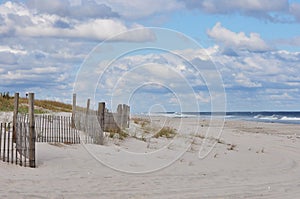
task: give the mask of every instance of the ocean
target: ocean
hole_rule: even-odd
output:
[[[156,115],[161,115],[169,117],[185,118],[192,117],[199,117],[208,118],[213,117],[220,118],[224,117],[227,120],[235,120],[256,121],[260,122],[277,123],[298,124],[300,124],[300,111],[289,112],[287,111],[266,111],[262,112],[226,112],[226,114],[222,113],[214,112],[215,113],[207,112],[184,112],[180,113],[176,112],[156,113],[150,113]]]

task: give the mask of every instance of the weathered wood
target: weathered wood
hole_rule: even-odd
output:
[[[13,142],[17,141],[15,140],[16,138],[16,127],[17,117],[19,105],[19,93],[15,93],[14,98],[14,105],[13,120]]]
[[[100,125],[99,138],[99,144],[102,145],[104,144],[104,134],[103,136],[104,128],[104,122],[105,106],[105,102],[100,102],[98,105],[98,120]]]
[[[84,131],[87,131],[88,125],[88,118],[90,110],[89,111],[90,107],[90,99],[87,100],[87,105],[86,109],[85,118]]]
[[[49,123],[48,127],[51,139],[51,143],[52,142],[56,141],[54,139],[53,130],[52,132],[53,124],[53,118],[51,118],[50,114],[48,117],[48,122],[49,120],[48,125]]]
[[[21,136],[24,134],[19,134],[19,138],[18,136],[19,142],[19,147],[21,148],[18,148],[20,160],[20,164],[18,165],[22,166],[23,164],[22,154],[24,154],[23,151],[22,145],[23,143],[22,142],[23,140]],[[19,132],[23,132],[22,129],[22,123],[19,123],[19,129],[20,127]]]
[[[34,93],[29,93],[29,103],[28,101],[29,109],[29,166],[33,168],[35,167],[35,139],[36,141],[35,128],[34,111]]]
[[[69,118],[67,118],[67,130],[70,141],[72,142],[71,131],[71,122]]]
[[[15,142],[16,140],[15,144],[16,142],[15,147],[16,150],[15,151],[15,164],[19,163],[18,162],[18,156],[17,143],[17,138],[18,140],[17,136]],[[16,126],[16,131],[18,129],[17,122],[15,128]],[[0,138],[1,140],[1,136]],[[0,145],[0,147],[1,147],[1,146]]]
[[[46,117],[44,114],[42,118],[43,122],[43,126],[42,124],[43,132],[43,142],[46,142],[46,140],[48,133],[47,135],[48,131],[47,133],[46,122]]]
[[[10,140],[11,148],[11,155],[10,153],[11,157],[11,163],[13,163],[14,152],[13,154],[14,150],[13,143],[14,143],[13,132],[12,134],[12,139]]]
[[[57,117],[58,129],[58,142],[63,142],[62,139],[63,135],[62,137],[61,126],[61,119],[60,121],[61,117],[59,116]]]
[[[9,129],[10,131],[9,127],[10,129],[10,124],[9,122],[6,129],[7,137],[7,154],[6,159],[8,163],[10,159],[10,153],[9,155],[10,149],[10,134]]]
[[[3,161],[5,161],[5,157],[6,145],[6,124],[5,122],[3,128],[4,126],[4,132],[3,133],[4,135],[3,138],[4,136],[3,141]]]
[[[122,128],[121,126],[122,124],[122,106],[120,103],[117,108],[117,114],[116,119],[117,121],[116,122],[119,127]]]
[[[75,124],[76,110],[76,95],[74,92],[73,96],[73,100],[72,111],[72,128],[75,128]]]
[[[26,137],[27,139],[28,133],[26,124],[25,122],[23,128],[24,132],[22,134],[22,139],[24,142],[24,149],[22,145],[21,147],[22,147],[21,151],[22,149],[22,154],[24,158],[24,160],[23,164],[26,168],[27,163],[26,165],[28,155],[27,144]],[[30,128],[29,125],[28,127]]]
[[[65,126],[66,125],[65,121],[65,117],[61,116],[62,120],[62,126],[63,138],[64,142],[68,142],[67,132]]]
[[[127,128],[129,128],[130,118],[130,106],[127,106]]]
[[[40,121],[39,117],[46,121],[43,124],[39,125],[42,129],[40,130],[44,132],[47,131],[47,134],[43,133],[43,139],[38,139],[35,141],[40,142],[58,142],[62,143],[66,142],[71,143],[75,143],[73,144],[80,142],[80,138],[79,138],[77,129],[75,129],[71,128],[71,117],[61,116],[56,116],[50,115],[46,116],[42,115],[37,115],[36,117],[36,121]],[[38,123],[36,123],[35,125],[36,131],[38,127],[37,128]]]
[[[1,125],[3,125],[1,122],[0,127],[0,158],[1,160],[1,156],[2,142],[2,132],[3,126]]]

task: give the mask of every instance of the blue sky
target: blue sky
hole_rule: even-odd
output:
[[[0,8],[0,91],[19,92],[23,95],[27,92],[35,92],[37,98],[51,99],[70,102],[73,90],[79,93],[83,100],[88,97],[93,98],[94,102],[105,100],[113,108],[115,103],[129,103],[134,111],[141,112],[152,110],[182,111],[211,111],[213,102],[225,103],[227,111],[300,110],[300,0],[241,0],[237,1],[219,0],[142,0],[125,1],[121,0],[39,0],[5,1],[1,0]],[[175,41],[171,30],[178,31],[188,42],[189,46],[185,46],[184,41],[180,44]],[[157,41],[163,38],[169,51],[161,51],[157,49],[146,49],[154,45],[160,46]],[[123,44],[124,49],[131,48],[126,55],[120,55],[118,50]],[[221,100],[222,94],[218,86],[225,89],[226,101]],[[134,32],[118,35],[135,28],[140,28],[138,32]],[[147,27],[167,28],[162,32],[157,29],[148,29]],[[220,74],[222,85],[220,79],[208,71]],[[132,52],[134,46],[138,46],[142,49]],[[79,92],[83,90],[90,90],[85,94]],[[184,59],[178,59],[177,55],[182,55]],[[216,105],[217,109],[223,109]]]

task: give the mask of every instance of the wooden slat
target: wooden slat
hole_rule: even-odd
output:
[[[2,142],[2,133],[3,125],[1,122],[0,127],[0,159],[1,161],[1,156]]]
[[[4,135],[3,138],[4,136],[3,141],[3,161],[5,161],[5,157],[6,145],[6,124],[5,122],[3,128],[4,126],[4,133],[3,131]]]
[[[18,133],[17,135],[18,129],[18,122],[16,122],[15,125],[15,137],[16,135],[15,139],[16,143],[15,141],[15,164],[19,163],[18,162],[18,152],[17,148],[18,138]]]
[[[13,134],[13,130],[11,133],[12,135],[11,136],[12,138],[10,142],[11,142],[11,162],[13,165],[14,152],[13,154],[14,150],[13,144],[15,140],[15,137],[13,137],[14,135]]]
[[[10,153],[9,155],[10,151],[10,132],[8,131],[10,131],[9,127],[10,129],[10,125],[9,122],[6,129],[7,137],[7,162],[9,162],[10,158]]]
[[[23,138],[24,134],[22,130],[23,130],[23,124],[25,123],[19,123],[20,132],[18,134],[20,143],[19,147],[18,151],[19,149],[19,155],[20,159],[19,157],[20,161],[20,166],[23,166],[23,161],[22,157],[24,153],[22,145],[23,143]]]

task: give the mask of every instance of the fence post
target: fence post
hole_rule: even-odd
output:
[[[14,105],[13,120],[13,142],[16,143],[16,128],[17,116],[18,112],[19,98],[19,93],[15,93],[14,98]]]
[[[122,128],[122,110],[123,112],[122,108],[122,104],[119,104],[117,108],[117,122],[116,120],[117,125],[121,130]]]
[[[86,110],[85,119],[85,123],[84,130],[87,130],[88,129],[88,125],[89,113],[90,104],[90,100],[88,97]]]
[[[103,136],[105,135],[103,135],[104,129],[104,121],[105,117],[104,119],[105,109],[105,102],[100,102],[98,105],[98,118],[100,119],[98,119],[100,126],[100,130],[99,141],[100,143],[98,144],[102,145],[104,144],[104,140]]]
[[[127,128],[129,128],[130,122],[130,106],[128,106],[128,113],[127,117],[128,115],[127,120]]]
[[[75,122],[76,108],[76,95],[74,92],[73,96],[73,100],[72,111],[72,118],[71,127],[74,128],[75,128]]]
[[[34,112],[34,93],[29,93],[29,99],[28,103],[29,107],[29,166],[33,168],[35,167],[35,129]]]
[[[122,113],[122,129],[127,128],[127,118],[128,120],[127,115],[127,105],[125,104],[123,104]]]

